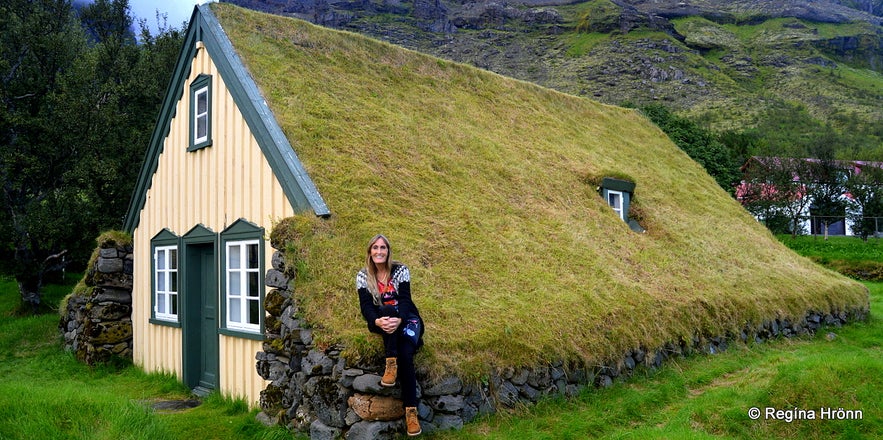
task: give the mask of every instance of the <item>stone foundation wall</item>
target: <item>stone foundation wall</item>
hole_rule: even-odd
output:
[[[73,352],[79,360],[91,365],[117,357],[132,360],[132,328],[131,313],[133,278],[133,251],[132,246],[105,245],[97,250],[97,257],[93,265],[86,274],[82,282],[68,298],[61,316],[59,327],[64,336],[64,348]]]
[[[290,285],[293,270],[285,267],[284,255],[277,250],[266,278],[266,284],[274,289],[265,298],[268,315],[263,350],[256,355],[258,373],[271,384],[261,393],[259,418],[268,424],[279,424],[294,430],[309,433],[312,439],[392,439],[404,433],[399,387],[385,388],[379,385],[384,366],[379,363],[350,365],[340,357],[341,346],[320,350],[312,344],[311,329],[300,319]],[[557,395],[574,396],[587,386],[605,387],[641,368],[657,369],[668,359],[699,353],[714,354],[726,350],[731,343],[758,343],[768,339],[814,333],[824,325],[837,327],[852,320],[865,320],[869,308],[831,313],[810,312],[799,322],[777,319],[743,329],[739,334],[707,338],[698,336],[689,341],[668,344],[657,350],[635,349],[609,365],[587,367],[560,362],[528,368],[509,368],[491,373],[486,381],[478,384],[466,384],[454,375],[433,383],[418,369],[419,418],[424,432],[459,428],[480,415],[535,402],[544,397]]]
[[[308,432],[315,439],[347,438],[356,439],[379,439],[392,438],[404,431],[399,386],[386,388],[379,385],[384,365],[349,365],[340,356],[341,346],[319,351],[312,343],[311,331],[298,316],[297,304],[293,299],[283,255],[277,251],[265,279],[268,286],[274,288],[268,293],[265,303],[268,314],[263,351],[256,354],[258,374],[271,382],[261,394],[261,417],[267,424],[282,424],[295,431]],[[423,431],[430,432],[440,429],[458,429],[478,415],[495,411],[490,384],[466,386],[457,377],[449,377],[437,383],[429,383],[418,369],[419,414]]]

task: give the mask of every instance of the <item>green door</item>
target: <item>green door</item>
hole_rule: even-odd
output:
[[[185,238],[185,291],[183,292],[185,308],[185,319],[183,323],[183,352],[184,382],[202,396],[219,387],[218,291],[217,262],[214,242],[208,243],[187,243]]]

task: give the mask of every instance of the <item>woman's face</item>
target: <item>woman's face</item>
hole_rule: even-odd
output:
[[[387,242],[381,238],[373,243],[370,249],[370,253],[372,260],[375,264],[384,264],[387,260],[389,251]]]

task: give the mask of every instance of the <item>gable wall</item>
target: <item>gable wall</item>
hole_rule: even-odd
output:
[[[241,217],[263,227],[268,234],[274,221],[295,214],[257,143],[205,49],[199,49],[195,57],[167,137],[140,216],[139,225],[134,231],[135,255],[133,302],[134,362],[147,371],[172,372],[182,378],[182,329],[149,324],[151,301],[151,238],[165,228],[181,236],[200,223],[218,234]],[[222,336],[220,340],[220,387],[226,395],[244,397],[253,406],[257,405],[260,392],[267,384],[255,371],[255,353],[261,350],[261,341]],[[213,145],[194,152],[188,152],[189,84],[200,74],[212,75]],[[272,247],[265,243],[265,267],[269,268]]]

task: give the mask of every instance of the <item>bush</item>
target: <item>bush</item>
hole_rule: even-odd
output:
[[[621,8],[617,6],[608,0],[597,0],[587,4],[587,9],[584,14],[580,17],[576,27],[577,32],[588,33],[608,33],[619,29],[619,20]]]

